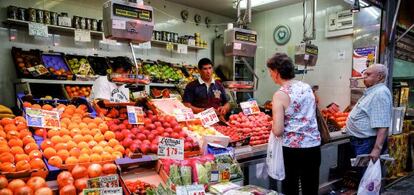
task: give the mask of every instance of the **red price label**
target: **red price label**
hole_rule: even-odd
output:
[[[176,109],[173,111],[176,118],[178,122],[193,120],[195,118],[194,115],[193,111],[189,108],[185,108],[181,109]]]
[[[202,122],[203,126],[210,126],[218,122],[219,122],[219,120],[217,114],[215,112],[214,108],[210,108],[198,114],[199,117]]]
[[[158,157],[161,158],[166,158],[179,160],[183,160],[184,158],[184,140],[182,139],[177,139],[165,137],[161,137],[159,138],[158,151]]]

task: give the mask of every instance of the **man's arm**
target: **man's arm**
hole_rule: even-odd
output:
[[[388,128],[377,128],[377,135],[375,144],[370,154],[371,159],[375,162],[379,157],[383,148],[383,145],[388,135]]]
[[[225,115],[230,111],[230,103],[228,102],[223,105],[224,106],[218,107],[217,112],[218,110],[219,114],[224,116]]]
[[[185,106],[191,108],[194,114],[200,113],[201,112],[205,110],[204,108],[201,108],[191,105],[191,103],[184,103]]]

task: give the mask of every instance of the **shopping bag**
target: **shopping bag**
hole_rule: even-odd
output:
[[[276,137],[271,131],[269,138],[268,146],[267,151],[266,163],[268,172],[268,175],[274,179],[279,180],[283,180],[285,177],[284,161],[283,156],[282,142],[282,138]]]
[[[381,166],[379,158],[374,164],[372,160],[370,160],[370,161],[366,171],[363,176],[360,182],[357,195],[378,195],[380,194],[381,184],[381,176],[382,178],[381,171]]]

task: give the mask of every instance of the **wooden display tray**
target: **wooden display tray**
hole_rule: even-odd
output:
[[[49,172],[48,171],[45,166],[45,169],[29,170],[25,171],[13,172],[0,172],[0,175],[2,175],[6,176],[7,179],[20,179],[33,177],[38,176],[44,178],[45,180]]]

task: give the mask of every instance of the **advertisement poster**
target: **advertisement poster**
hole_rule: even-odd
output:
[[[362,48],[358,48],[354,49],[353,54],[353,64],[352,77],[361,77],[364,70],[371,65],[375,63],[376,63],[376,47],[366,47]]]

